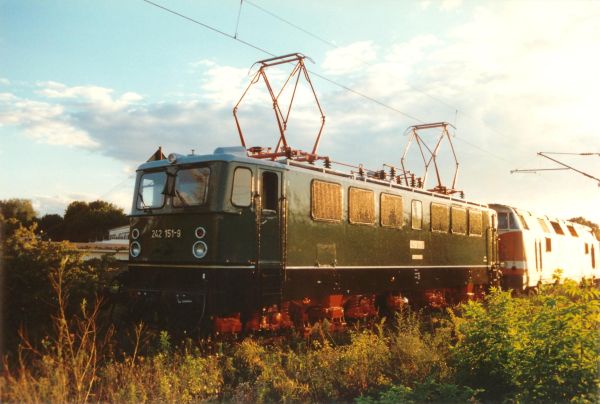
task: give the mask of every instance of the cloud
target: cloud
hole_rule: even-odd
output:
[[[214,63],[207,65],[207,69],[203,76],[201,88],[201,95],[207,100],[222,105],[233,105],[240,97],[244,89],[248,84],[249,78],[247,69],[231,67],[232,66],[222,66]]]
[[[0,93],[0,126],[7,125],[15,125],[22,128],[24,132],[27,136],[36,140],[55,145],[65,145],[78,147],[91,148],[97,147],[99,143],[93,140],[87,132],[73,125],[63,106],[49,103],[20,98],[10,93]]]
[[[2,85],[6,86],[10,85],[10,81],[6,78],[1,78],[0,76],[0,85]]]
[[[443,0],[440,5],[440,9],[443,11],[451,11],[456,9],[462,6],[463,1],[461,0]]]
[[[96,86],[79,86],[69,87],[64,84],[51,81],[37,84],[41,88],[37,93],[51,99],[68,99],[73,100],[84,106],[92,107],[99,110],[108,111],[118,111],[144,99],[141,95],[133,92],[127,92],[117,98],[112,97],[114,90],[107,88]]]
[[[427,122],[440,121],[458,122],[457,137],[454,142],[462,166],[458,184],[470,197],[485,201],[502,201],[534,210],[562,215],[581,213],[600,221],[591,201],[600,201],[595,183],[573,172],[525,176],[511,175],[510,170],[519,167],[549,167],[536,158],[536,152],[545,150],[568,151],[600,151],[595,121],[591,117],[597,115],[597,96],[600,86],[596,71],[600,71],[600,27],[595,23],[600,17],[600,6],[596,3],[577,3],[577,7],[564,8],[564,3],[522,3],[498,2],[477,8],[466,24],[454,27],[445,34],[419,36],[397,43],[381,56],[344,77],[352,86],[405,113]],[[356,144],[362,145],[359,159],[376,169],[381,160],[398,161],[407,139],[401,135],[406,126],[418,123],[401,114],[369,105],[360,100],[338,94],[333,103],[324,102],[328,118],[327,140],[332,135],[338,138],[335,146],[326,140],[323,145],[348,156],[357,156]],[[588,158],[573,165],[600,176],[600,164]],[[563,192],[551,193],[558,181],[563,181]]]
[[[600,24],[600,4],[592,2],[578,2],[573,8],[557,2],[492,2],[474,8],[470,20],[461,25],[399,41],[385,50],[373,41],[359,41],[328,52],[322,64],[316,67],[339,81],[404,113],[399,114],[312,77],[327,117],[320,150],[335,159],[355,163],[363,162],[367,167],[377,169],[382,162],[398,164],[407,138],[403,134],[407,126],[419,123],[406,115],[428,122],[443,121],[456,122],[458,127],[454,142],[461,165],[458,186],[467,190],[467,195],[486,202],[507,202],[514,205],[558,212],[568,209],[600,220],[590,207],[590,201],[599,200],[595,184],[572,173],[531,176],[510,175],[511,169],[543,164],[535,156],[537,151],[597,151],[600,147],[595,120],[600,82],[596,77],[600,67]],[[240,144],[231,110],[250,81],[247,69],[200,59],[189,66],[198,69],[203,78],[190,101],[153,102],[136,93],[95,86],[71,86],[55,82],[38,83],[37,99],[26,99],[7,92],[0,93],[0,124],[22,126],[26,135],[45,142],[91,148],[136,167],[160,144],[167,151],[207,153],[217,146]],[[277,133],[271,104],[262,87],[254,87],[240,107],[239,116],[249,145],[274,145]],[[309,149],[320,122],[309,93],[304,88],[299,95],[299,108],[292,112],[289,134],[294,146]],[[548,196],[558,177],[571,191]],[[281,69],[272,73],[273,83],[280,83],[288,75]],[[433,3],[447,10],[460,6],[460,2]],[[600,168],[584,159],[585,170],[600,173]]]
[[[196,70],[208,67],[208,68],[218,65],[215,61],[207,59],[199,59],[201,60],[194,61],[189,63],[188,65],[191,71],[196,71]]]
[[[325,70],[326,74],[335,75],[345,75],[353,73],[360,69],[364,68],[365,64],[372,62],[376,59],[377,48],[372,41],[359,41],[346,46],[340,47],[328,52],[323,62],[321,67]]]
[[[66,209],[69,204],[74,201],[93,201],[95,196],[91,195],[78,193],[66,195],[37,195],[32,198],[32,205],[40,217],[46,214],[55,214],[64,215]]]

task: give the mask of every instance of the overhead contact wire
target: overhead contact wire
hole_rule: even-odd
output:
[[[232,35],[195,19],[175,11],[149,0],[142,0],[145,2],[158,8],[184,19],[201,26],[214,32],[234,40],[249,47],[259,51],[272,57],[277,56],[273,53],[265,49],[251,43],[238,38],[237,35]],[[354,89],[340,83],[314,71],[308,71],[312,74],[323,80],[328,82],[345,90],[377,104],[385,108],[400,114],[419,123],[424,123],[424,121],[416,117]],[[289,22],[258,6],[248,0],[244,0],[248,3],[274,16],[275,17],[329,45],[336,47],[338,46],[313,34],[294,24]],[[457,136],[455,137],[474,148],[480,151],[491,155],[498,159],[508,162],[506,159],[479,147],[468,141]],[[434,99],[436,98],[423,92],[426,95]],[[241,13],[241,7],[239,12]]]
[[[238,30],[239,26],[242,9],[243,3],[244,0],[240,0],[240,5],[239,7],[237,19],[235,32],[234,37],[235,38],[237,39]]]
[[[163,10],[192,22],[219,34],[227,37],[268,55],[273,57],[277,55],[262,48],[216,28],[197,20],[175,11],[149,0],[142,0],[145,2]],[[371,101],[381,106],[391,110],[420,123],[424,123],[424,121],[376,99],[342,84],[323,75],[312,71],[308,71],[312,74],[328,82],[354,94]],[[247,3],[250,3],[246,0]]]
[[[321,42],[331,47],[339,50],[341,46],[334,43],[325,39],[318,35],[311,32],[306,29],[301,27],[266,9],[256,4],[249,0],[245,0],[247,4],[248,4],[269,15],[283,22]],[[410,88],[440,103],[453,110],[457,109],[456,106],[452,105],[447,102],[424,91],[407,83]],[[374,64],[364,59],[360,58],[355,58],[364,64],[373,67]]]
[[[245,0],[246,3],[290,26],[333,48],[338,49],[342,47],[328,40],[298,25],[293,23],[286,19],[256,4],[250,0]],[[422,94],[435,101],[455,111],[455,127],[459,111],[465,116],[475,120],[473,116],[458,109],[456,106],[449,103],[438,97],[432,95],[425,91],[407,83],[408,87],[417,92]],[[466,141],[464,142],[503,161],[509,161],[501,157],[478,147]],[[370,99],[380,105],[397,112],[400,112],[384,104],[367,96],[365,98]],[[356,58],[362,63],[372,67],[376,65],[362,58]],[[492,128],[488,128],[489,130],[502,136],[505,136]],[[352,90],[348,90],[356,94],[364,97],[364,95]],[[402,111],[401,114],[407,116]],[[420,119],[416,121],[422,122]]]
[[[266,54],[271,56],[275,56],[274,54],[260,47],[245,41],[241,40],[235,36],[227,33],[214,27],[197,20],[175,11],[161,5],[153,2],[149,0],[142,0],[145,2],[179,17],[187,20],[219,34],[225,36],[229,38],[237,41]]]
[[[246,3],[273,17],[274,18],[279,20],[310,36],[319,41],[331,47],[339,47],[331,42],[293,23],[264,8],[254,3],[249,0],[246,0]]]
[[[388,109],[400,114],[410,119],[420,123],[425,123],[424,121],[416,117],[406,113],[396,108],[365,94],[335,81],[325,76],[315,72],[309,70],[310,74],[311,74],[339,87],[354,94],[364,98],[381,106]]]

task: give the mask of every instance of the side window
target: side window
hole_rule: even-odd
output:
[[[278,175],[274,172],[269,172],[267,171],[262,173],[262,190],[261,194],[262,198],[262,210],[278,211],[278,202],[279,198],[278,189]]]
[[[468,216],[469,218],[469,235],[476,236],[481,236],[483,233],[483,223],[482,212],[478,210],[469,210]]]
[[[459,234],[466,234],[467,228],[466,209],[457,207],[451,207],[451,219],[452,233]]]
[[[247,207],[251,205],[252,197],[252,173],[250,169],[242,167],[235,168],[231,198],[233,205],[240,207]]]
[[[385,193],[381,193],[380,198],[380,222],[383,227],[402,228],[403,224],[403,202],[402,197]]]
[[[355,224],[374,224],[375,220],[374,191],[351,187],[350,186],[348,195],[349,203],[349,222]]]
[[[554,221],[550,221],[551,224],[556,233],[560,235],[564,235],[564,232],[561,227],[559,223]]]
[[[337,222],[342,220],[342,189],[340,184],[321,181],[317,180],[313,180],[311,187],[311,215],[314,220]]]
[[[529,228],[525,219],[523,215],[519,214],[517,214],[519,220],[523,229],[528,230],[529,230]]]
[[[411,225],[412,229],[419,230],[423,229],[422,228],[422,202],[418,200],[412,200],[411,205]]]
[[[551,252],[552,250],[552,242],[551,238],[546,237],[545,240],[546,248],[546,252]]]
[[[504,230],[509,228],[508,216],[509,217],[507,212],[499,212],[498,215],[498,228]]]
[[[431,230],[438,232],[448,232],[449,229],[450,215],[448,206],[435,203],[431,203]]]
[[[546,223],[543,219],[539,218],[538,217],[538,221],[540,225],[540,226],[545,233],[550,233],[549,229]]]

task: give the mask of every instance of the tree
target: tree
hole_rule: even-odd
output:
[[[6,200],[0,200],[0,213],[2,217],[6,220],[13,218],[17,220],[21,223],[26,226],[31,224],[34,220],[36,216],[36,213],[34,209],[30,200],[24,199],[13,198]]]
[[[39,231],[44,240],[60,241],[64,239],[64,221],[63,217],[57,214],[46,214],[38,221],[38,225]]]
[[[105,201],[98,200],[90,203],[79,201],[73,202],[67,207],[64,218],[64,238],[71,241],[80,242],[85,242],[105,239],[108,235],[108,229],[127,224],[128,220],[122,209],[117,207],[112,204]]]

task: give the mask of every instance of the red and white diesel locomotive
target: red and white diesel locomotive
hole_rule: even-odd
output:
[[[490,207],[498,212],[499,255],[502,271],[502,283],[505,288],[522,290],[553,282],[557,274],[562,279],[570,279],[578,281],[600,279],[599,255],[600,243],[590,228],[580,224],[546,216],[537,215],[528,211],[500,204],[491,204]]]

